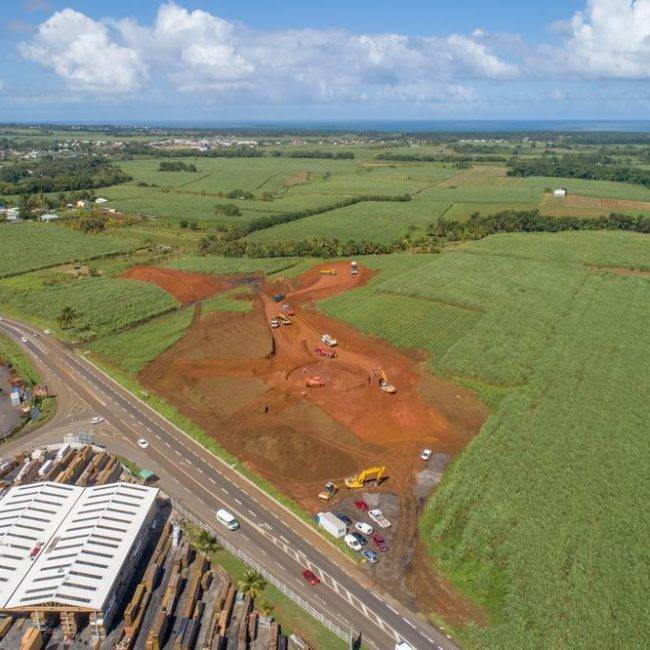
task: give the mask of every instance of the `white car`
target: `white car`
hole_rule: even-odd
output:
[[[372,535],[373,533],[373,527],[368,524],[364,522],[356,522],[355,527],[358,531],[367,536]]]
[[[149,447],[149,444],[147,440],[143,438],[139,438],[141,439],[138,439],[137,443],[141,448],[146,449]]]
[[[348,547],[355,551],[359,551],[362,549],[362,545],[354,536],[350,534],[345,534],[344,541]]]
[[[4,318],[0,316],[0,322],[4,321]]]
[[[105,419],[101,416],[93,416],[90,421],[92,425],[102,423],[104,420]]]
[[[427,448],[421,452],[420,457],[423,461],[427,461],[431,456],[432,454],[432,450]]]
[[[52,334],[52,330],[48,328],[49,329],[45,329],[44,332],[47,336],[48,335]]]
[[[21,342],[26,343],[30,340],[29,339],[27,336],[23,336],[22,338],[21,336]]]

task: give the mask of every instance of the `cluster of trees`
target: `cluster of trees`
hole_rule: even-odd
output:
[[[165,172],[190,172],[197,173],[198,171],[197,167],[193,164],[187,164],[182,161],[161,161],[159,165],[158,171]]]
[[[623,230],[650,233],[650,218],[645,216],[631,216],[614,213],[599,218],[579,217],[556,217],[543,215],[537,210],[520,211],[508,210],[489,215],[473,214],[464,222],[441,219],[427,228],[429,236],[452,241],[468,239],[478,239],[492,234],[510,232],[556,232],[574,230]]]
[[[254,200],[255,198],[254,194],[249,191],[241,189],[234,189],[226,193],[222,193],[223,198],[242,200]]]
[[[572,155],[554,156],[547,156],[531,159],[513,159],[509,163],[508,175],[521,177],[538,176],[561,177],[632,183],[650,187],[650,171],[631,166],[624,166],[611,164],[598,156]]]
[[[215,205],[215,213],[227,216],[232,217],[241,215],[241,211],[239,207],[235,204],[227,203],[229,204],[219,204]]]
[[[319,150],[318,149],[309,151],[301,150],[287,150],[283,151],[279,150],[273,150],[270,155],[273,157],[301,158],[316,159],[343,160],[350,160],[355,158],[354,153],[349,151],[341,151],[335,152]]]
[[[0,193],[13,194],[28,194],[88,189],[113,185],[131,180],[121,169],[106,159],[92,156],[66,157],[46,156],[37,161],[14,163],[0,167]]]

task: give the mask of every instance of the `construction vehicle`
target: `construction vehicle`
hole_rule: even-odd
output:
[[[280,293],[272,296],[272,300],[275,302],[282,302],[286,297],[286,295],[282,293]]]
[[[396,393],[396,387],[389,383],[388,378],[385,372],[382,368],[378,368],[374,370],[375,377],[378,377],[379,385],[380,389],[388,394],[392,394]]]
[[[337,270],[333,268],[330,268],[326,269],[322,269],[320,273],[325,276],[333,276],[337,275]]]
[[[336,352],[333,350],[326,349],[324,348],[318,347],[316,348],[315,349],[315,353],[319,356],[325,358],[332,359],[336,357]]]
[[[294,316],[295,315],[295,311],[290,307],[290,305],[286,303],[282,305],[282,311],[288,315],[290,316]]]
[[[385,470],[385,466],[376,466],[364,470],[356,475],[345,478],[345,486],[352,489],[357,488],[364,488],[365,483],[374,480],[378,486],[383,477]]]
[[[337,340],[328,334],[326,333],[322,335],[321,340],[324,344],[330,347],[335,347],[337,344]]]
[[[280,324],[278,320],[274,318],[270,322],[270,326],[272,329],[276,329],[280,327]]]
[[[338,493],[338,486],[334,483],[332,481],[328,481],[325,485],[324,490],[319,493],[318,496],[321,499],[325,500],[329,500]]]
[[[282,312],[277,315],[277,320],[283,324],[284,325],[291,325],[291,320]]]
[[[308,388],[315,387],[325,387],[326,383],[323,379],[317,376],[313,376],[313,377],[308,378],[306,382],[306,387],[310,387]]]
[[[351,261],[350,267],[350,271],[351,275],[357,275],[358,273],[358,269],[357,262],[355,261]]]

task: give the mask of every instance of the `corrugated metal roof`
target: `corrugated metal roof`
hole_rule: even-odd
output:
[[[98,610],[102,609],[116,577],[135,545],[142,542],[142,536],[138,534],[158,493],[158,489],[125,483],[117,483],[86,488],[46,482],[12,488],[0,499],[0,609],[17,609],[49,603]]]

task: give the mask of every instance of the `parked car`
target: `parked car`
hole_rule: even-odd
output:
[[[52,334],[52,330],[48,328],[44,330],[44,332],[47,336],[48,335]]]
[[[374,534],[372,537],[373,542],[378,551],[383,553],[388,551],[389,549],[388,545],[385,540],[384,537],[378,534]]]
[[[378,555],[375,551],[369,550],[364,550],[360,553],[366,561],[370,564],[377,564],[379,559]]]
[[[342,513],[335,513],[335,516],[349,527],[353,525],[353,522],[351,518],[346,515]]]
[[[104,420],[105,419],[101,416],[94,416],[90,419],[90,423],[94,425],[97,424],[102,423]]]
[[[423,461],[427,461],[431,456],[432,455],[432,451],[433,450],[427,448],[423,449],[420,455],[420,457]]]
[[[302,577],[310,584],[314,586],[320,583],[320,579],[309,569],[305,569],[302,573]]]
[[[363,512],[368,512],[369,508],[368,504],[364,501],[363,500],[359,500],[354,502],[354,506],[359,510]]]
[[[360,533],[355,531],[350,533],[351,537],[352,536],[363,546],[367,545],[368,542],[366,537]]]
[[[146,449],[149,447],[149,444],[147,440],[143,438],[139,438],[141,439],[138,439],[137,443],[141,448]]]
[[[362,550],[362,545],[356,537],[352,534],[345,534],[344,541],[348,547],[355,551],[359,551]]]
[[[372,535],[373,531],[373,527],[368,524],[364,522],[358,522],[355,524],[355,528],[360,532],[367,536],[368,536]]]
[[[21,342],[26,343],[29,341],[29,340],[27,336],[23,336],[22,338],[21,336]]]

